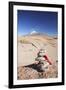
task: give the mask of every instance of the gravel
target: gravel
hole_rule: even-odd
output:
[[[25,66],[23,67],[24,66],[18,67],[18,68],[17,72],[18,70],[17,76],[18,74],[17,78],[18,80],[22,80],[35,79],[48,78],[57,78],[58,77],[58,73],[57,64],[55,65],[49,65],[49,66],[48,70],[44,71],[38,71],[37,69],[33,68],[33,64],[31,68],[31,66],[29,67],[30,66]]]

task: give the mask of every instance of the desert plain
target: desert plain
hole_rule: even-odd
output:
[[[18,51],[17,58],[18,56],[17,65],[18,66],[17,69],[18,67],[17,72],[17,79],[20,80],[34,79],[53,78],[57,78],[58,76],[58,40],[57,36],[42,35],[40,34],[36,34],[32,35],[28,35],[22,36],[18,36],[18,40],[17,41],[18,45],[17,49]],[[52,63],[53,64],[48,66],[48,70],[44,72],[39,72],[36,67],[35,62],[36,56],[37,58],[37,54],[40,50],[41,49],[45,49],[45,52],[49,59],[49,61],[50,59]]]

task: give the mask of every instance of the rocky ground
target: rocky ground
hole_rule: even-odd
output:
[[[37,36],[30,36],[18,37],[18,59],[17,63],[18,62],[17,64],[18,68],[17,73],[18,71],[17,75],[17,79],[20,80],[33,79],[48,78],[56,78],[58,75],[58,53],[57,49],[58,51],[57,45],[58,47],[57,43],[58,45],[57,40],[57,38],[50,37],[48,36],[43,36],[39,35]],[[38,53],[41,48],[42,50],[42,48],[46,50],[46,53],[44,53],[48,56],[49,60],[51,60],[53,64],[48,66],[48,70],[44,71],[45,72],[40,72],[37,67],[35,63],[34,65],[35,61],[36,57],[37,57],[37,53]]]
[[[25,79],[23,80],[31,79],[35,79],[48,78],[57,78],[58,74],[58,73],[57,69],[58,71],[57,66],[57,61],[56,64],[50,65],[49,64],[48,70],[47,70],[44,72],[40,72],[37,68],[35,64],[30,65],[26,66],[22,67],[24,66],[18,67],[18,80],[22,80]]]

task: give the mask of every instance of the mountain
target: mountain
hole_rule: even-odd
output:
[[[52,38],[57,39],[57,38],[56,34],[55,36],[50,35],[46,33],[44,33],[38,32],[34,30],[35,31],[30,32],[30,33],[23,36],[40,36],[48,38],[48,37]]]
[[[44,37],[48,37],[49,35],[45,33],[35,32],[37,31],[33,31],[27,35],[30,36],[39,36]],[[50,37],[51,37],[51,36],[50,35]]]
[[[33,31],[29,34],[33,35],[31,34],[37,34],[39,32]]]
[[[33,32],[29,33],[29,36],[34,36],[41,35],[45,35],[42,33],[40,33],[36,31],[31,31]]]

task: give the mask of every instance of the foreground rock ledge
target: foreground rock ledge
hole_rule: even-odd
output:
[[[17,72],[18,70],[17,76],[18,74],[17,79],[20,80],[24,80],[31,79],[35,79],[48,78],[57,78],[58,74],[58,72],[57,65],[55,65],[49,66],[49,69],[47,71],[43,72],[39,72],[35,67],[35,65],[31,65],[27,66],[23,66],[25,67],[22,66],[18,67],[18,68]]]

